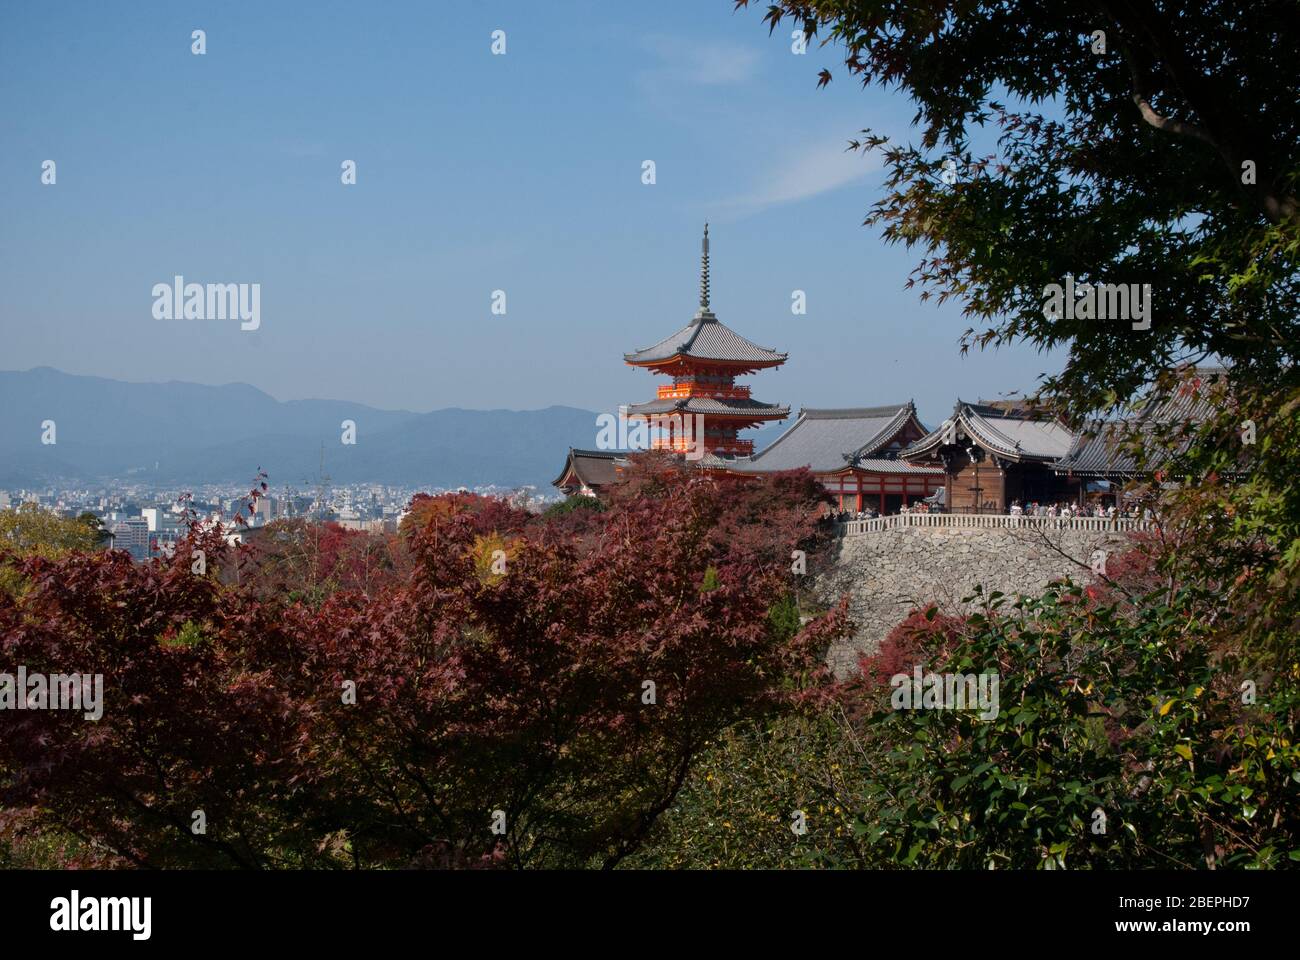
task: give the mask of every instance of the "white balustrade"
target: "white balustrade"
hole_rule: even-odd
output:
[[[1060,517],[977,514],[910,513],[880,517],[844,521],[837,524],[839,535],[854,535],[912,527],[973,528],[999,528],[1037,530],[1075,530],[1105,532],[1129,532],[1151,530],[1154,526],[1154,521],[1128,517],[1098,517],[1094,516]]]

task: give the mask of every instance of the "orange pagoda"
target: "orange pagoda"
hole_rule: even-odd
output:
[[[708,224],[703,235],[699,309],[690,323],[653,346],[625,355],[625,362],[672,378],[671,383],[658,386],[657,399],[627,407],[627,419],[646,419],[651,425],[670,424],[653,438],[652,448],[682,453],[698,448],[692,427],[680,425],[703,423],[704,451],[724,458],[753,454],[753,441],[738,438],[739,431],[770,420],[782,420],[789,416],[789,408],[752,399],[749,385],[736,385],[735,378],[784,364],[788,355],[758,346],[721,323],[710,309]]]

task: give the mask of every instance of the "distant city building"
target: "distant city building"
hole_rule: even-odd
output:
[[[148,560],[150,553],[150,534],[147,520],[143,517],[131,517],[116,521],[109,530],[113,538],[112,545],[114,549],[125,550],[137,561]]]
[[[149,557],[153,558],[160,557],[169,557],[174,554],[176,545],[180,537],[179,530],[167,530],[156,533],[149,533]]]
[[[276,515],[276,498],[269,496],[262,496],[257,499],[247,517],[250,526],[264,526],[274,520]]]
[[[397,532],[397,521],[391,519],[357,520],[339,520],[340,526],[346,529],[356,530],[372,534],[391,534]]]
[[[168,531],[179,527],[179,516],[173,513],[170,508],[156,506],[143,508],[141,514],[148,524],[148,528],[150,532]]]

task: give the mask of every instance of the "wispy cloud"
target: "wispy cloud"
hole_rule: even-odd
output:
[[[847,150],[844,139],[828,139],[791,153],[768,169],[746,193],[720,201],[719,207],[734,214],[749,214],[780,204],[795,202],[835,190],[862,179],[872,170],[878,167],[878,162],[873,155]]]
[[[669,84],[681,84],[715,86],[740,85],[756,77],[761,57],[759,49],[740,44],[727,42],[700,42],[693,39],[656,35],[645,38],[643,45],[658,61],[655,65],[639,72],[637,80],[644,89]]]

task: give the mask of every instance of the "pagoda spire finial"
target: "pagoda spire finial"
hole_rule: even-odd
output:
[[[704,227],[702,245],[699,317],[711,316],[710,306],[709,245],[708,224],[706,220]]]

